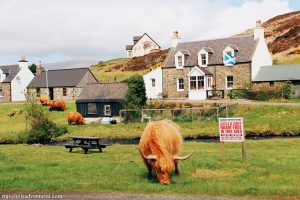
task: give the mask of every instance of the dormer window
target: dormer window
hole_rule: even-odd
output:
[[[228,45],[223,51],[223,57],[224,65],[227,66],[231,66],[235,64],[235,59],[237,55],[237,53],[239,50],[237,46],[235,45]]]
[[[201,54],[201,65],[203,66],[207,66],[207,55],[205,54]]]
[[[184,67],[189,55],[191,54],[187,51],[185,50],[181,50],[179,51],[175,54],[175,63],[176,69],[183,69],[183,67]]]
[[[178,66],[181,67],[183,66],[182,61],[182,56],[179,56],[177,57],[178,61]]]

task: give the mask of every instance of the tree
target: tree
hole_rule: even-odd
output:
[[[133,75],[123,82],[127,83],[128,87],[128,90],[125,96],[124,103],[125,108],[128,109],[139,109],[143,108],[146,104],[146,99],[147,101],[146,95],[146,91],[144,81],[142,76],[140,75]]]
[[[30,71],[34,74],[36,73],[36,69],[37,67],[34,63],[29,66]]]

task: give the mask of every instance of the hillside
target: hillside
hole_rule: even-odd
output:
[[[300,11],[288,13],[274,17],[263,23],[262,25],[265,29],[265,37],[268,44],[269,49],[273,56],[274,64],[293,64],[300,63]],[[253,29],[250,29],[238,35],[244,35],[253,33]]]
[[[131,58],[124,58],[116,59],[104,62],[102,62],[92,66],[91,70],[99,80],[104,81],[120,81],[125,79],[134,74],[140,74],[142,75],[146,73],[151,69],[156,68],[162,66],[163,63],[168,53],[169,49],[165,49],[167,50],[163,50],[156,52],[151,53],[144,56]]]

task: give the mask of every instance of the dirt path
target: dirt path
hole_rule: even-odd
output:
[[[64,193],[56,192],[58,193],[53,192],[49,193],[41,192],[6,192],[0,191],[0,199],[55,199],[78,200],[99,200],[97,199],[104,200],[251,200],[253,199],[234,197],[225,197],[203,196],[188,196],[166,195],[155,195],[137,194],[115,193],[107,193],[85,192],[62,192]]]

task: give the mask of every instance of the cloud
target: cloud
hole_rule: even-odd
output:
[[[60,60],[87,59],[103,60],[125,56],[125,44],[132,44],[132,35],[140,35],[147,31],[163,48],[169,48],[171,33],[178,29],[183,41],[188,41],[227,36],[237,33],[254,26],[257,19],[266,20],[282,13],[290,12],[288,1],[277,0],[247,1],[234,5],[229,1],[189,0],[184,1],[168,0],[153,0],[149,1],[129,0],[125,1],[119,0],[104,1],[100,0],[42,0],[28,0],[24,1],[14,0],[0,0],[0,64],[17,58],[21,55],[26,55],[32,58],[56,59]]]

